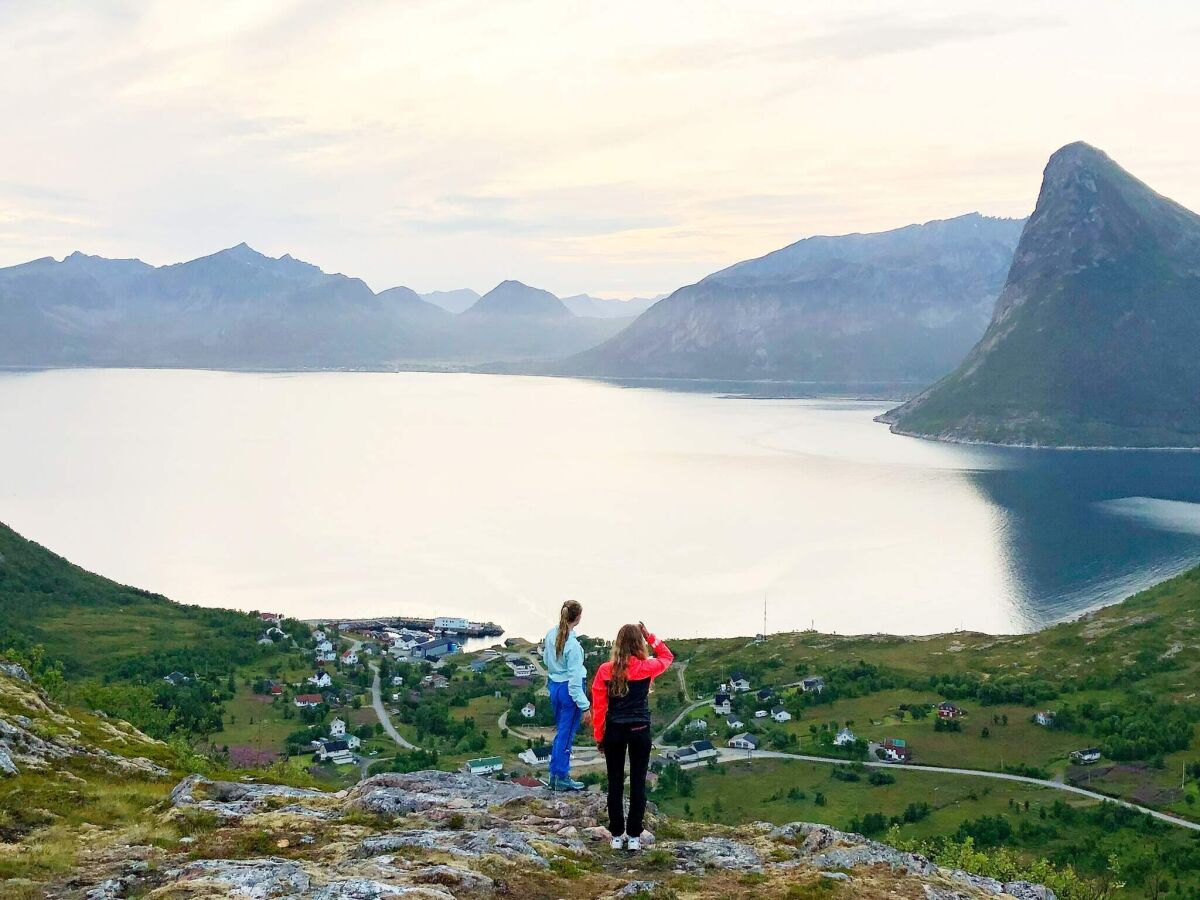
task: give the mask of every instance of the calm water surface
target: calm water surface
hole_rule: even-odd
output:
[[[810,627],[845,632],[1025,631],[1126,595],[1200,561],[1200,454],[1035,452],[940,445],[892,435],[871,420],[886,404],[731,398],[558,379],[439,374],[245,374],[177,371],[76,370],[0,376],[0,520],[85,567],[185,602],[282,611],[302,617],[443,613],[497,621],[514,634],[541,634],[567,596],[586,604],[584,631],[599,633],[639,618],[668,635],[730,635],[761,631],[765,598],[770,631]]]

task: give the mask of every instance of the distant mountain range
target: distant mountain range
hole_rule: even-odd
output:
[[[583,294],[562,298],[562,302],[577,316],[601,318],[627,318],[639,316],[665,295],[660,295],[650,298],[638,297],[625,300],[598,298]]]
[[[1151,190],[1094,147],[1076,142],[1056,151],[1046,166],[1037,205],[1021,237],[1010,272],[986,333],[957,369],[915,399],[882,417],[897,432],[945,440],[1044,445],[1115,446],[1200,446],[1200,216]]]
[[[223,368],[315,368],[525,362],[560,358],[600,342],[623,327],[626,321],[576,317],[551,293],[506,281],[458,316],[426,301],[405,286],[374,293],[362,280],[330,273],[289,256],[270,258],[242,244],[209,256],[176,265],[154,267],[138,260],[117,260],[74,253],[60,262],[48,257],[0,270],[0,366],[106,365],[111,366],[189,366]]]
[[[447,291],[437,291],[421,294],[420,297],[427,302],[440,307],[451,313],[461,313],[478,301],[481,295],[470,289],[458,289]]]
[[[665,294],[650,298],[635,298],[624,300],[598,298],[585,294],[579,294],[561,298],[561,302],[575,315],[584,318],[633,318],[642,313]],[[437,291],[419,295],[422,299],[453,313],[460,313],[468,309],[480,299],[480,294],[470,289],[460,289],[449,291]]]
[[[557,369],[564,374],[609,376],[837,381],[911,381],[925,384],[953,368],[982,334],[1009,267],[1024,222],[971,214],[880,233],[808,238],[755,260],[738,263],[679,290],[654,305],[628,328],[604,344],[569,359]]]

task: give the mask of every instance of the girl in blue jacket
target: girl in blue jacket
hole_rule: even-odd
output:
[[[578,791],[585,787],[582,783],[570,778],[570,755],[575,735],[581,725],[591,721],[590,703],[585,690],[586,673],[583,649],[575,634],[575,629],[582,617],[582,606],[578,601],[568,600],[561,606],[559,623],[548,632],[544,640],[543,659],[548,676],[551,706],[556,726],[556,732],[552,747],[549,770],[551,790]]]

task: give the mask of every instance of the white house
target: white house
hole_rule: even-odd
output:
[[[1056,717],[1056,711],[1041,711],[1034,715],[1034,722],[1039,725],[1048,727],[1054,724]]]
[[[464,768],[469,774],[478,775],[486,775],[502,771],[503,767],[503,763],[501,757],[488,757],[469,760],[464,764]]]
[[[329,731],[330,735],[334,737],[343,737],[346,733],[346,723],[341,719],[336,717],[330,722]]]
[[[857,739],[854,733],[848,727],[843,727],[834,737],[833,742],[835,746],[846,746],[855,743]]]
[[[702,719],[693,719],[687,726],[688,730],[707,731],[708,727],[707,721]]]
[[[754,712],[755,718],[766,718],[769,714],[767,710],[763,709],[759,709]]]
[[[336,660],[336,654],[332,649],[327,651],[318,651],[315,658],[319,662],[332,662]]]
[[[791,720],[792,716],[783,706],[776,706],[771,711],[771,717],[778,723],[783,723]]]
[[[1078,764],[1091,764],[1099,761],[1102,755],[1101,750],[1097,748],[1088,748],[1074,751],[1070,754],[1070,758]]]
[[[757,750],[759,742],[755,736],[747,733],[743,733],[735,736],[726,743],[730,748],[748,750]]]
[[[534,665],[520,656],[513,655],[506,658],[506,664],[510,669],[515,677],[530,677],[537,671]]]
[[[732,716],[726,720],[727,727],[732,730],[739,730],[745,727],[744,723],[738,716]]]
[[[434,618],[433,629],[436,632],[461,632],[467,629],[469,622],[464,618],[439,616]]]
[[[311,708],[319,706],[325,701],[321,694],[303,694],[297,695],[294,699],[294,705],[300,708]]]
[[[316,646],[316,650],[320,653],[327,653],[333,651],[333,645],[328,639],[321,639]]]
[[[718,754],[716,749],[710,741],[704,740],[692,742],[691,747],[695,752],[697,761],[703,761],[716,758]]]
[[[312,637],[314,641],[320,642],[325,641],[326,637],[324,631],[317,629],[312,632]]]
[[[343,653],[341,659],[343,664],[348,665],[355,665],[359,662],[357,653],[353,649],[349,649]]]
[[[400,700],[401,696],[400,692],[394,692],[390,695],[393,702]]]
[[[823,676],[811,676],[802,680],[801,685],[803,691],[821,693],[826,685]]]
[[[540,766],[549,764],[551,749],[550,745],[541,745],[525,749],[518,756],[522,761],[531,766]]]
[[[532,719],[536,714],[536,706],[532,703],[526,703],[521,710],[522,716],[527,719]]]
[[[728,715],[731,711],[731,699],[729,694],[721,692],[715,695],[713,701],[713,706],[714,712],[720,715]]]
[[[330,676],[327,672],[317,672],[307,678],[307,682],[317,687],[329,687],[333,684]]]
[[[403,676],[395,675],[391,677],[391,684],[394,686],[402,686],[404,682]]]
[[[750,690],[751,684],[744,674],[736,672],[732,674],[729,684],[731,690],[737,692],[745,692]]]
[[[315,755],[320,762],[332,762],[336,764],[351,764],[354,760],[348,742],[340,740],[326,742],[317,748]]]

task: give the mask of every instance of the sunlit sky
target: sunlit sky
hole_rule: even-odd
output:
[[[968,212],[1021,217],[1031,210],[1047,155],[1077,138],[1099,146],[1157,190],[1200,210],[1200,4],[1097,2],[702,2],[311,2],[21,3],[0,1],[0,265],[74,250],[172,263],[245,241],[269,255],[292,254],[335,271],[361,276],[376,290],[402,283],[421,291],[467,287],[483,290],[512,277],[556,292],[624,296],[660,293],[811,234],[876,230]]]

